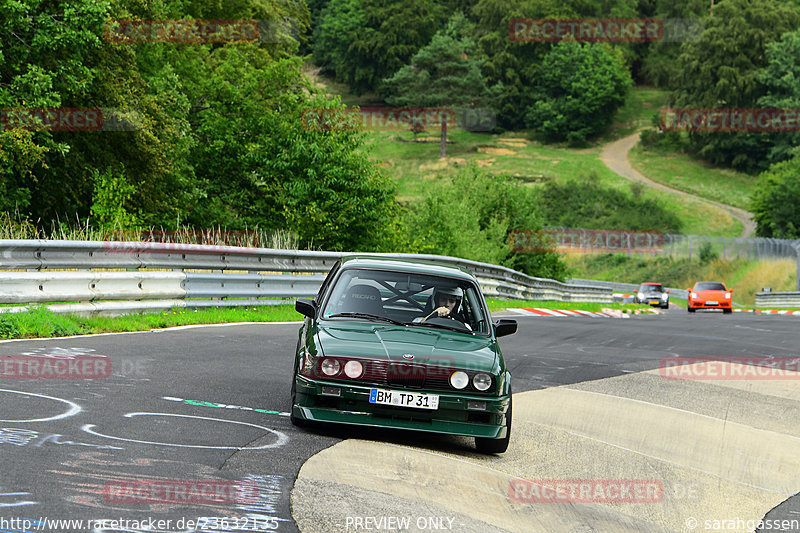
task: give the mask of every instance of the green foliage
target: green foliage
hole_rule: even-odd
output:
[[[800,29],[791,32],[783,34],[781,40],[767,45],[766,52],[769,62],[766,68],[760,71],[757,76],[759,81],[766,87],[767,94],[759,99],[758,103],[760,107],[769,108],[800,109]],[[775,133],[770,135],[770,141],[771,147],[768,156],[769,161],[773,163],[788,159],[795,153],[800,154],[800,140],[800,132],[795,131],[787,133]]]
[[[395,72],[406,63],[420,48],[428,43],[443,21],[444,14],[440,5],[433,0],[361,0],[331,0],[322,12],[319,26],[315,32],[314,58],[326,68],[334,72],[338,81],[347,83],[355,94],[378,91],[382,80],[389,73]]]
[[[114,230],[125,230],[136,229],[138,222],[138,218],[135,214],[129,213],[125,206],[137,189],[127,181],[123,168],[116,172],[109,167],[103,174],[95,170],[91,176],[95,186],[91,211],[91,215],[95,217],[101,228],[106,228]]]
[[[710,242],[706,241],[703,245],[701,245],[698,251],[699,257],[699,262],[704,265],[718,259],[719,254],[713,250]]]
[[[383,250],[391,247],[392,226],[395,222],[394,185],[362,152],[363,132],[348,127],[328,129],[309,126],[308,117],[320,112],[334,114],[342,110],[341,104],[318,94],[302,72],[299,58],[274,61],[256,51],[246,54],[221,49],[211,57],[214,65],[203,88],[207,109],[198,120],[195,130],[198,140],[194,164],[206,200],[195,207],[188,221],[204,225],[212,224],[233,227],[256,226],[287,229],[297,234],[303,246],[313,242],[315,246],[333,250]]]
[[[687,37],[683,39],[678,38],[670,41],[664,40],[645,44],[646,51],[643,55],[639,72],[639,79],[646,84],[673,89],[676,89],[676,81],[680,79],[680,67],[677,61],[683,41],[695,38],[698,32],[702,30],[704,17],[708,17],[710,5],[707,0],[686,0],[678,3],[672,0],[658,0],[652,12],[643,12],[643,16],[656,18],[664,20],[673,20],[682,22],[681,30]]]
[[[635,188],[630,195],[620,190],[600,187],[596,182],[596,176],[588,175],[576,180],[571,180],[560,183],[549,180],[539,194],[544,218],[548,226],[594,229],[615,229],[645,231],[658,231],[664,233],[678,233],[681,227],[680,220],[672,213],[667,211],[655,200],[635,195]]]
[[[0,130],[0,210],[7,211],[27,210],[30,204],[32,181],[34,173],[34,169],[43,164],[44,156],[48,149],[34,141],[32,132],[18,129],[11,130]]]
[[[605,130],[610,124],[617,109],[624,103],[627,92],[632,82],[619,54],[614,53],[607,46],[587,43],[563,42],[556,45],[544,59],[534,87],[535,103],[528,108],[526,116],[527,123],[550,140],[565,140],[575,143],[581,143]]]
[[[755,190],[751,197],[751,207],[757,226],[757,236],[766,237],[792,239],[800,238],[800,156],[793,159],[772,165],[769,170],[761,174]]]
[[[463,23],[463,17],[451,19],[450,30],[437,33],[429,43],[415,54],[410,63],[399,70],[390,78],[386,79],[387,104],[401,106],[448,106],[455,107],[484,105],[488,103],[490,92],[481,74],[480,63],[472,54],[474,45],[469,38],[458,36],[458,26]]]
[[[525,186],[489,175],[472,165],[457,173],[452,179],[440,181],[432,187],[422,202],[412,207],[407,214],[406,223],[409,234],[418,238],[414,245],[416,252],[453,256],[520,269],[530,275],[546,277],[563,278],[565,270],[557,254],[547,251],[536,254],[521,254],[511,251],[508,242],[508,233],[513,230],[533,230],[541,228],[541,219],[534,195]]]
[[[401,68],[392,77],[385,80],[385,89],[389,95],[386,100],[391,105],[417,107],[433,107],[444,106],[457,109],[488,106],[502,88],[498,86],[491,90],[487,87],[480,70],[480,63],[473,55],[474,43],[468,38],[462,36],[469,31],[470,26],[462,14],[458,13],[448,21],[446,29],[434,35],[430,43],[416,53],[409,64]],[[445,156],[446,130],[442,129],[442,135],[440,156]]]
[[[767,45],[779,40],[783,33],[796,29],[800,21],[797,5],[780,0],[766,0],[755,2],[748,0],[727,0],[714,7],[714,16],[704,19],[705,28],[699,39],[685,43],[678,59],[680,75],[674,97],[676,107],[723,108],[754,108],[767,90],[759,80],[761,70],[768,66]],[[715,164],[722,164],[745,170],[764,168],[767,154],[770,148],[767,137],[753,133],[704,133],[694,132],[689,135],[692,149],[701,157]]]

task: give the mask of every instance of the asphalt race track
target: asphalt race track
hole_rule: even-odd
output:
[[[288,419],[290,380],[298,324],[264,324],[194,327],[139,333],[0,343],[0,356],[23,356],[40,361],[110,361],[111,375],[94,379],[0,378],[0,531],[168,532],[509,531],[529,532],[684,531],[753,531],[760,519],[796,521],[787,531],[800,531],[800,459],[800,374],[787,370],[776,376],[720,379],[715,363],[697,362],[691,379],[671,379],[660,370],[666,357],[735,358],[770,356],[796,369],[800,339],[800,317],[671,311],[663,315],[627,318],[519,318],[519,332],[500,341],[513,375],[514,417],[510,451],[497,457],[477,454],[470,439],[393,431],[331,427],[293,428]],[[84,523],[52,523],[56,520],[80,520]]]

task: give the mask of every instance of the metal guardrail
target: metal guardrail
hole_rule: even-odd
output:
[[[590,280],[576,278],[572,278],[567,280],[569,283],[573,283],[608,288],[615,292],[619,292],[633,294],[638,290],[639,284],[635,284],[625,283]],[[668,287],[667,288],[670,292],[670,297],[681,299],[688,299],[688,290]]]
[[[756,294],[756,307],[795,307],[800,308],[800,292],[760,292]]]
[[[273,299],[315,296],[326,274],[337,260],[350,253],[282,250],[259,248],[152,243],[80,241],[0,240],[0,304],[45,304],[55,312],[114,314],[180,308],[274,305],[283,302]],[[445,256],[408,254],[369,254],[388,258],[428,260],[465,268],[475,275],[487,297],[519,299],[612,302],[612,290],[591,285],[561,283],[554,280],[532,277],[505,267]],[[26,309],[22,307],[4,307],[0,312],[16,312]]]

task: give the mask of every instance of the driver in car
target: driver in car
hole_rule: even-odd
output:
[[[462,322],[469,328],[469,325],[461,312],[461,303],[463,299],[463,290],[458,287],[435,288],[431,300],[432,304],[428,304],[437,307],[423,319],[423,321],[433,316],[450,318]]]

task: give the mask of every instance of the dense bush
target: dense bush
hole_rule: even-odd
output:
[[[681,224],[677,216],[663,208],[656,200],[649,198],[642,198],[634,185],[630,194],[622,190],[605,188],[596,183],[596,176],[589,175],[578,179],[559,183],[554,181],[548,181],[540,192],[542,215],[549,226],[595,229],[619,229],[643,231],[658,231],[664,233],[680,233]]]
[[[757,186],[751,198],[751,210],[754,214],[754,218],[757,224],[757,235],[761,237],[792,239],[800,238],[800,156],[794,159],[773,165],[760,176]]]
[[[533,90],[535,103],[528,108],[526,118],[527,124],[548,139],[558,141],[565,140],[575,143],[582,143],[604,131],[610,124],[615,111],[623,104],[631,83],[630,75],[620,55],[605,45],[587,43],[563,42],[556,45],[543,59]]]
[[[509,233],[514,230],[534,230],[542,228],[542,217],[534,195],[530,189],[520,184],[489,175],[473,165],[462,170],[451,179],[443,180],[431,187],[424,199],[408,211],[406,218],[408,233],[416,238],[413,246],[417,252],[461,257],[472,260],[502,265],[521,270],[530,275],[563,279],[566,269],[556,253],[548,251],[530,254],[512,252],[509,243]]]

